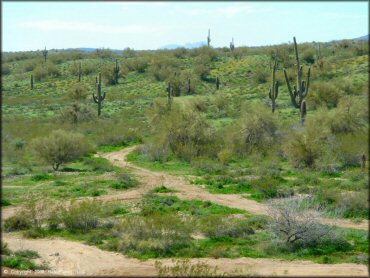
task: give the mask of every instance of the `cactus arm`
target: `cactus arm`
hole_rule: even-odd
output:
[[[307,80],[307,84],[305,90],[304,97],[307,96],[309,87],[310,79],[310,66],[308,69]]]
[[[288,89],[288,90],[291,100],[292,103],[295,108],[299,108],[298,104],[297,103],[295,97],[296,99],[296,89],[294,89],[294,95],[293,93],[290,86],[289,80],[287,76],[286,70],[284,68],[284,74]]]
[[[106,96],[106,92],[103,92],[103,96],[101,97],[101,101],[103,101],[104,100]]]
[[[94,102],[97,103],[99,102],[97,97],[96,97],[94,93],[92,94]]]
[[[278,81],[276,81],[275,86],[275,100],[278,96],[278,91],[279,85]]]
[[[272,101],[271,89],[270,87],[269,92],[269,97]]]

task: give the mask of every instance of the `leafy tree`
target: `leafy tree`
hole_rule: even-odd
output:
[[[35,153],[43,160],[47,163],[51,165],[54,170],[58,170],[59,166],[64,163],[77,159],[88,153],[92,149],[91,145],[86,142],[83,135],[77,133],[65,131],[60,129],[58,130],[52,131],[50,135],[42,138],[37,138],[32,141],[32,146]]]

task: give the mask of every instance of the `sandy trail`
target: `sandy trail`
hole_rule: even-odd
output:
[[[196,199],[206,201],[210,201],[222,205],[245,210],[253,214],[260,215],[267,215],[267,205],[260,203],[253,200],[247,199],[238,194],[212,194],[195,185],[190,184],[184,177],[172,175],[165,173],[152,171],[132,164],[132,163],[125,161],[126,156],[137,147],[133,146],[118,151],[107,153],[100,153],[97,155],[108,159],[114,165],[124,168],[127,167],[131,168],[141,181],[141,185],[135,188],[125,191],[94,197],[94,199],[104,201],[124,201],[129,202],[137,200],[152,189],[160,185],[164,185],[169,188],[179,191],[173,195],[185,200]],[[324,218],[319,221],[325,224],[333,225],[344,228],[348,228],[364,230],[368,230],[369,220],[363,220],[359,223],[355,223],[348,219],[334,219]],[[16,213],[22,207],[18,206],[10,206],[2,209],[2,220],[7,219]],[[79,200],[85,200],[85,197]]]
[[[169,188],[177,190],[180,192],[172,194],[182,199],[195,199],[214,202],[215,203],[226,206],[245,210],[253,214],[260,215],[267,215],[267,206],[258,202],[244,198],[238,194],[214,194],[207,192],[199,187],[200,186],[193,185],[186,181],[184,177],[172,175],[165,173],[151,171],[137,166],[125,161],[127,155],[137,147],[135,146],[118,151],[99,155],[109,160],[116,166],[132,168],[136,174],[141,178],[143,186],[136,190],[122,194],[129,196],[136,194],[138,194],[138,199],[142,193],[143,194],[147,192],[151,189],[162,184]],[[360,223],[355,223],[347,219],[334,219],[324,218],[320,221],[325,224],[335,225],[339,227],[366,230],[368,230],[368,221],[364,220]],[[108,196],[110,195],[101,196],[101,198],[106,200],[123,197],[118,195],[116,196]]]
[[[62,239],[24,239],[13,233],[13,234],[3,234],[3,241],[7,243],[12,250],[20,250],[29,249],[37,251],[41,257],[39,261],[44,261],[48,263],[50,270],[49,275],[95,275],[138,276],[156,276],[157,272],[154,266],[155,260],[151,260],[141,261],[136,259],[132,259],[118,253],[101,250],[93,246],[88,246],[78,242],[64,240]],[[229,259],[225,258],[215,259],[191,259],[191,263],[204,262],[212,266],[218,266],[222,272],[230,272],[236,269],[239,269],[238,275],[242,275],[255,274],[269,276],[274,275],[297,276],[368,276],[367,266],[359,264],[337,264],[333,265],[323,264],[319,264],[307,261],[287,261],[276,259],[261,259],[245,258]],[[170,259],[160,259],[166,265],[171,265],[172,263]]]
[[[60,239],[23,239],[16,233],[4,233],[2,240],[7,243],[12,250],[29,249],[37,251],[40,255],[39,263],[47,262],[50,268],[49,275],[105,275],[128,276],[153,276],[157,274],[154,264],[155,260],[142,261],[129,258],[121,254],[102,250],[82,243]],[[136,188],[116,194],[99,196],[94,198],[103,201],[116,201],[124,200],[128,202],[137,200],[154,187],[162,184],[168,187],[180,191],[174,194],[183,199],[193,199],[208,200],[223,205],[243,209],[254,214],[267,214],[266,207],[262,204],[243,198],[239,195],[219,194],[211,194],[196,186],[190,184],[182,177],[151,171],[126,162],[124,157],[136,147],[131,147],[115,152],[102,154],[98,154],[108,159],[116,166],[131,168],[141,181],[141,185]],[[239,269],[238,275],[249,274],[269,276],[273,275],[296,276],[368,276],[368,271],[366,265],[356,264],[338,264],[332,265],[315,263],[308,261],[287,261],[276,259],[263,259],[243,258],[231,259],[223,258],[217,259],[205,258],[203,259],[192,259],[191,263],[205,262],[211,266],[218,266],[222,272],[228,272]],[[337,226],[353,227],[359,229],[361,225],[348,222],[346,223],[342,220],[332,220],[326,219],[322,221],[336,221]],[[2,211],[4,219],[14,214],[20,207],[8,207]],[[172,264],[170,259],[160,259],[166,265]],[[65,201],[67,206],[69,201]]]

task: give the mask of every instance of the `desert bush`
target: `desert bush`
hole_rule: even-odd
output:
[[[275,238],[282,241],[286,246],[290,247],[294,244],[298,244],[304,246],[319,246],[321,242],[335,238],[335,234],[332,227],[323,225],[319,223],[319,218],[321,215],[321,210],[319,206],[315,206],[306,199],[302,198],[295,198],[282,201],[274,201],[270,202],[268,211],[271,218],[269,229]]]
[[[247,221],[225,217],[220,219],[220,217],[218,216],[211,217],[209,215],[202,226],[203,227],[202,232],[208,237],[218,239],[216,238],[221,238],[226,236],[234,238],[244,238],[254,233],[254,229],[250,227],[250,225]]]
[[[132,58],[125,61],[125,65],[129,71],[136,71],[139,73],[144,73],[147,68],[149,64],[149,60],[143,57],[139,57],[141,58]]]
[[[156,81],[163,81],[174,75],[174,73],[178,68],[179,64],[177,60],[173,58],[158,56],[160,57],[156,57],[156,59],[151,62],[148,70],[151,75],[153,76]]]
[[[149,254],[156,257],[161,256],[168,256],[176,254],[177,250],[178,250],[189,245],[191,240],[189,227],[184,224],[177,216],[171,215],[151,214],[150,217],[145,217],[133,216],[124,218],[121,223],[118,224],[113,228],[112,235],[119,239],[118,251],[121,251],[127,253]]]
[[[343,217],[348,218],[368,218],[369,214],[368,197],[368,190],[364,190],[359,192],[350,192],[342,194],[338,194],[335,201],[336,205],[335,212]]]
[[[123,57],[126,58],[132,58],[136,56],[136,54],[135,50],[128,47],[124,49],[122,53]]]
[[[35,81],[40,81],[46,78],[48,74],[48,71],[46,67],[42,65],[37,65],[34,69],[32,73],[33,73],[33,78],[34,76]]]
[[[174,49],[172,52],[172,53],[177,59],[181,59],[185,58],[188,54],[188,50],[187,49],[183,47],[181,47]]]
[[[68,92],[68,97],[73,100],[80,101],[85,100],[89,94],[87,88],[84,84],[78,83],[77,83],[73,85]]]
[[[196,48],[190,51],[192,56],[196,56],[198,57],[202,56],[207,58],[207,60],[212,61],[216,61],[218,57],[218,54],[216,49],[205,46],[201,46],[203,47]]]
[[[204,277],[219,276],[226,276],[222,275],[218,272],[218,267],[212,267],[205,263],[201,262],[196,263],[192,265],[189,259],[179,260],[172,259],[173,265],[169,266],[164,266],[162,262],[158,261],[155,262],[155,267],[158,272],[158,277],[199,277],[206,276]]]
[[[254,152],[254,151],[264,153],[272,148],[277,137],[276,130],[277,132],[277,120],[268,108],[260,104],[254,104],[252,105],[246,105],[243,110],[242,114],[226,133],[225,144],[234,151],[233,152],[240,156]]]
[[[253,71],[253,77],[256,84],[262,84],[267,82],[269,75],[268,71],[267,71],[266,67],[258,66]]]
[[[111,85],[115,85],[115,77],[114,68],[113,64],[109,64],[111,65],[106,65],[102,67],[101,74],[102,72],[103,79],[105,83]],[[120,65],[119,78],[123,79],[126,77],[128,70],[126,66],[124,65]]]
[[[30,220],[26,215],[17,214],[6,219],[4,223],[4,230],[7,232],[22,230],[25,230],[30,228],[32,224]]]
[[[70,106],[60,110],[60,118],[61,122],[68,122],[73,124],[77,124],[84,121],[88,121],[95,118],[96,112],[94,109],[89,106],[84,104],[75,103]]]
[[[309,64],[313,64],[315,61],[315,54],[314,49],[310,48],[306,49],[306,50],[302,52],[302,56],[301,57],[302,61],[303,61]]]
[[[40,59],[32,59],[30,60],[29,60],[25,62],[24,61],[23,67],[23,71],[26,72],[33,71],[36,67],[41,65],[42,64],[42,60]]]
[[[116,174],[117,178],[117,181],[110,186],[115,189],[128,189],[137,186],[139,183],[137,179],[131,174],[125,171],[121,171]]]
[[[86,165],[92,168],[92,171],[97,172],[110,172],[114,170],[114,168],[113,166],[107,159],[99,157],[84,157],[82,161],[84,165]]]
[[[61,220],[67,229],[72,230],[80,230],[84,232],[87,232],[94,229],[98,226],[99,220],[98,215],[100,211],[100,208],[96,201],[83,201],[81,202],[72,204],[72,205],[65,209],[61,211]]]
[[[36,155],[52,166],[54,170],[58,170],[59,166],[62,164],[79,158],[91,151],[92,149],[91,145],[84,139],[83,135],[77,133],[60,130],[54,130],[48,136],[34,139],[31,144]]]
[[[2,66],[2,75],[7,75],[11,73],[10,66],[8,63],[3,63],[1,64]]]
[[[113,51],[111,49],[107,48],[98,48],[94,53],[94,54],[97,58],[106,59],[112,58],[114,55]]]
[[[333,133],[352,133],[358,132],[362,130],[367,127],[368,121],[368,113],[367,98],[346,96],[339,100],[337,109],[333,109],[330,113],[328,119],[331,121],[328,123]]]
[[[54,77],[58,77],[62,74],[61,73],[55,64],[54,64],[50,62],[48,62],[47,65],[47,72],[49,76]]]
[[[315,107],[323,105],[325,105],[329,108],[331,108],[336,107],[339,101],[339,100],[343,94],[343,92],[334,85],[332,83],[326,82],[323,82],[319,83],[313,83],[310,89],[310,93],[307,98],[308,102],[314,106]]]
[[[195,110],[191,104],[182,106],[173,103],[171,110],[168,110],[164,102],[156,101],[153,107],[149,112],[150,121],[152,126],[155,127],[155,133],[152,139],[148,141],[145,148],[141,149],[146,151],[148,156],[154,157],[163,156],[171,152],[187,162],[197,157],[204,156],[211,156],[216,157],[217,153],[217,148],[214,131],[208,123],[202,114]],[[160,143],[154,146],[153,142]]]

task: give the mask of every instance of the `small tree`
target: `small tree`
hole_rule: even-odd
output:
[[[40,138],[34,139],[32,143],[33,149],[36,154],[43,160],[47,163],[50,164],[55,171],[58,170],[59,166],[64,163],[77,159],[88,153],[92,149],[90,144],[87,143],[83,135],[77,133],[60,130],[55,130],[48,136]]]

